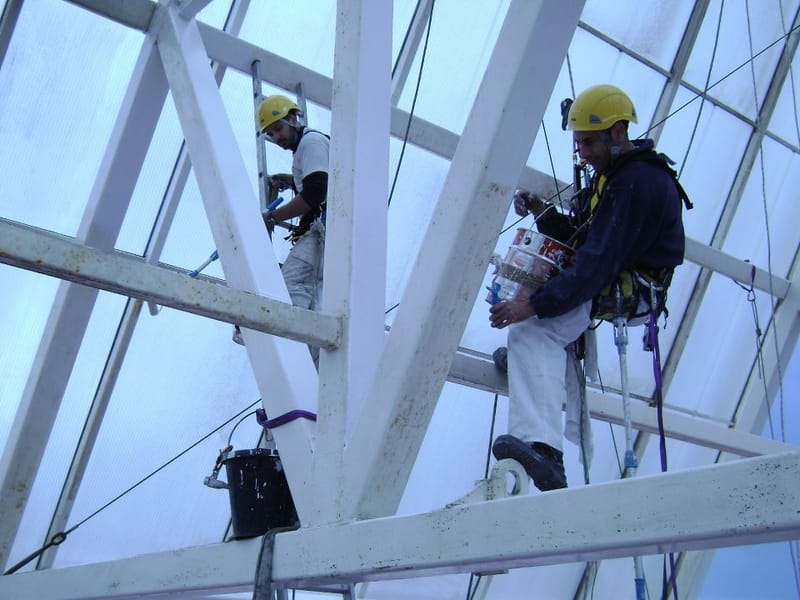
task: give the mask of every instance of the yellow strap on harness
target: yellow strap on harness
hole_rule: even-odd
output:
[[[597,179],[594,188],[594,192],[590,200],[590,212],[592,215],[595,211],[598,204],[599,204],[600,198],[605,188],[607,182],[607,178],[601,174]]]

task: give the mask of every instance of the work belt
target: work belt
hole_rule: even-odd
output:
[[[323,201],[320,205],[311,210],[301,217],[298,225],[290,227],[289,234],[285,239],[289,240],[293,244],[296,242],[308,232],[315,221],[321,217],[324,223],[326,211],[326,202]]]

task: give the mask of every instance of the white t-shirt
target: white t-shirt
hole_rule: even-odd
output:
[[[292,166],[292,174],[296,189],[300,194],[303,189],[302,179],[314,172],[329,172],[330,140],[322,133],[312,130],[306,130],[298,145],[297,149],[294,154]]]

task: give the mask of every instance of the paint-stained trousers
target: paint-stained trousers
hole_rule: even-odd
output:
[[[563,445],[562,407],[567,403],[566,370],[570,367],[565,347],[579,337],[590,324],[591,301],[567,313],[553,318],[542,318],[534,317],[510,325],[508,335],[509,429],[509,433],[526,442],[542,442],[562,451]]]
[[[311,310],[319,310],[321,306],[322,290],[325,226],[318,218],[304,236],[295,242],[282,266],[281,271],[293,305]],[[319,347],[309,347],[314,363],[318,366]]]

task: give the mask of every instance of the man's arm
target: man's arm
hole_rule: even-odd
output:
[[[303,191],[295,195],[289,202],[282,205],[271,211],[267,211],[262,215],[268,227],[270,221],[282,221],[297,217],[302,216],[318,206],[324,201],[327,189],[328,174],[324,172],[319,171],[310,174],[303,179]]]

